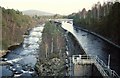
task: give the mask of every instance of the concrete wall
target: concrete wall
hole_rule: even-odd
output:
[[[94,64],[78,64],[74,65],[74,76],[88,77],[95,76],[100,76],[98,77],[102,78],[102,76]]]
[[[100,72],[94,64],[92,66],[92,76],[100,76],[98,77],[103,78]]]

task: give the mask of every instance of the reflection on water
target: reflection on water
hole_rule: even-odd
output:
[[[41,32],[43,31],[44,25],[39,25],[37,26],[30,31],[29,35],[26,35],[24,38],[23,44],[19,47],[16,49],[12,51],[6,56],[7,60],[6,62],[11,63],[11,65],[2,66],[2,76],[10,76],[15,77],[19,76],[17,77],[22,76],[29,76],[34,77],[32,76],[37,76],[34,70],[34,66],[37,61],[38,54],[37,53],[39,50],[39,44],[41,41],[41,37],[42,33]]]
[[[93,35],[88,33],[88,32],[83,31],[78,29],[76,31],[73,26],[74,25],[70,25],[72,24],[62,22],[62,27],[72,33],[77,39],[85,51],[88,55],[93,55],[97,56],[96,55],[106,63],[107,66],[107,63],[109,54],[111,55],[110,64],[111,69],[114,69],[119,75],[120,73],[120,58],[119,60],[120,54],[120,49],[108,43]]]

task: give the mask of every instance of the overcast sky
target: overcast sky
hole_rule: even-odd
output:
[[[0,6],[7,8],[11,8],[20,10],[20,11],[32,9],[37,10],[48,12],[56,14],[56,13],[59,14],[63,14],[65,15],[70,14],[74,12],[78,12],[78,11],[83,9],[84,8],[88,9],[86,10],[91,9],[92,6],[99,1],[102,3],[106,1],[109,1],[107,0],[0,0]]]

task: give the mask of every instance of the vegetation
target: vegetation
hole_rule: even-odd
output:
[[[39,61],[37,65],[38,71],[41,76],[54,76],[58,75],[58,74],[62,76],[63,75],[63,71],[62,69],[64,68],[65,58],[65,41],[63,29],[59,26],[61,25],[57,23],[55,23],[51,21],[52,22],[46,22],[45,27],[43,31],[42,38],[42,40],[40,48],[39,57]]]
[[[6,49],[11,45],[18,43],[21,43],[23,39],[22,35],[26,32],[26,30],[32,27],[36,23],[31,17],[21,14],[23,13],[17,10],[11,9],[5,9],[4,7],[0,7],[1,11],[2,10],[1,14],[2,12],[2,38],[0,42],[1,43],[2,41],[2,49]]]
[[[43,31],[42,39],[41,46],[41,52],[46,53],[41,55],[45,57],[45,58],[49,58],[50,55],[54,55],[55,52],[56,54],[60,52],[64,52],[65,48],[64,45],[65,47],[64,39],[65,41],[64,36],[62,31],[61,33],[62,29],[63,28],[59,28],[61,27],[56,25],[52,22],[46,22],[45,27]],[[55,55],[57,59],[59,56]]]
[[[79,26],[83,28],[85,28],[91,31],[93,31],[103,36],[117,44],[120,45],[120,21],[119,23],[120,19],[120,2],[116,1],[117,2],[109,2],[105,3],[101,6],[100,2],[99,2],[93,6],[91,10],[86,11],[85,8],[81,11],[77,13],[74,13],[68,16],[68,18],[70,18],[74,19],[74,24],[75,26]]]
[[[61,19],[66,17],[64,16],[62,16],[58,14],[56,14],[52,16],[38,16],[36,15],[31,17],[33,18],[41,22],[41,21],[44,22],[48,20],[49,19]]]

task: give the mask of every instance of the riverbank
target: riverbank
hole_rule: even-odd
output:
[[[69,57],[73,56],[71,55],[85,54],[84,50],[83,49],[76,38],[74,37],[72,33],[69,32],[62,28],[61,24],[60,23],[56,23],[52,21],[53,22],[50,22],[46,23],[45,27],[43,31],[42,38],[42,40],[40,48],[39,56],[38,61],[35,67],[36,71],[37,71],[39,76],[66,76],[66,73],[67,75],[69,71],[68,67],[69,69]]]
[[[13,49],[15,50],[10,50],[12,51],[5,56],[6,57],[0,58],[1,62],[0,60],[1,67],[0,65],[1,69],[0,70],[2,70],[2,77],[10,77],[12,78],[17,76],[22,77],[31,77],[29,78],[37,77],[36,70],[35,72],[34,67],[37,61],[38,53],[36,52],[38,52],[40,48],[39,49],[39,44],[41,41],[42,30],[44,29],[44,23],[42,26],[41,24],[34,27],[35,28],[30,29],[30,32],[29,33],[25,35],[24,40],[22,43],[23,44],[18,45],[18,48],[17,46],[13,46],[9,47],[9,49]]]
[[[3,50],[7,50],[9,46],[10,48],[11,44],[12,46],[17,43],[21,43],[23,40],[23,36],[28,30],[29,29],[33,28],[37,23],[37,20],[33,19],[33,18],[26,15],[24,15],[19,11],[17,9],[17,11],[13,9],[5,9],[4,7],[0,7],[1,10],[2,8],[2,33],[1,31],[2,39],[0,41],[2,45],[1,48]]]
[[[5,57],[7,54],[11,52],[11,50],[13,50],[20,46],[22,43],[23,42],[19,43],[16,43],[12,45],[9,46],[7,50],[0,50],[0,58]]]
[[[43,22],[41,23],[40,24],[37,20],[37,22],[30,26],[29,28],[25,29],[24,33],[22,34],[20,38],[21,38],[21,40],[18,42],[14,42],[13,44],[7,45],[9,46],[5,48],[7,49],[0,50],[0,58],[4,57],[10,52],[12,51],[10,50],[13,50],[20,46],[21,45],[22,45],[24,39],[23,38],[26,36],[24,35],[28,35],[30,33],[31,29],[37,25],[41,24],[42,26]]]
[[[65,76],[66,70],[65,62],[66,54],[66,47],[65,49],[66,43],[64,35],[65,32],[64,31],[61,27],[62,26],[58,23],[56,23],[52,21],[50,22],[46,22],[45,27],[43,31],[42,37],[42,41],[40,45],[40,50],[37,64],[36,64],[35,68],[38,73],[39,76]]]
[[[23,42],[23,38],[25,37],[21,36],[22,40],[19,41],[19,43],[14,42],[13,44],[7,45],[9,46],[5,48],[7,49],[0,50],[0,58],[4,57],[10,52],[12,51],[10,50],[13,50],[20,46]],[[32,27],[27,29],[26,29],[24,34],[23,35],[25,34],[26,36],[26,33],[30,33],[28,32],[30,31]],[[36,22],[36,24],[37,24],[37,23]]]
[[[9,50],[0,50],[0,58],[1,58],[6,55],[6,54],[10,52]]]

